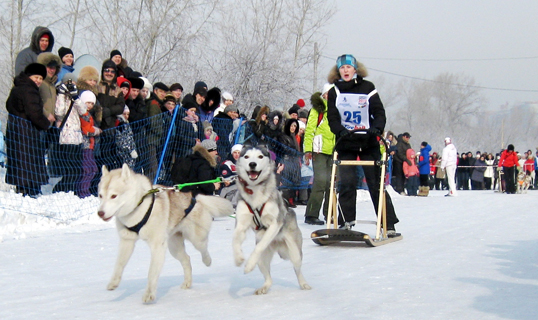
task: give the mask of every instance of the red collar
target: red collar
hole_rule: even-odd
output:
[[[244,188],[246,193],[250,195],[252,195],[253,194],[253,190],[249,188],[248,187],[248,182],[243,179],[244,178],[238,177],[239,182],[243,185]]]

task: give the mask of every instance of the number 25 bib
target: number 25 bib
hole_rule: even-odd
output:
[[[369,98],[377,92],[376,89],[369,94],[340,93],[337,95],[336,104],[341,117],[341,122],[344,127],[349,130],[362,129],[369,129]]]

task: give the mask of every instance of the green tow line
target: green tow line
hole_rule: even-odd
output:
[[[188,186],[204,184],[213,183],[219,183],[225,181],[220,177],[217,178],[212,180],[209,180],[197,182],[185,183],[174,185],[174,188],[178,189],[176,190],[180,190],[184,187]]]

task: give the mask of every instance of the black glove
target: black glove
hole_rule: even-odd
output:
[[[337,136],[338,138],[342,138],[347,136],[351,134],[351,132],[349,130],[345,129],[341,131],[340,131]]]
[[[78,98],[78,91],[76,85],[72,83],[68,83],[66,86],[69,91],[70,97],[71,95],[72,100],[77,100]]]
[[[370,135],[373,135],[377,137],[379,134],[380,136],[381,131],[378,129],[374,127],[371,127],[365,131]]]

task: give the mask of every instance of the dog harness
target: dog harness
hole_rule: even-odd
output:
[[[152,211],[155,200],[155,193],[151,193],[152,195],[152,200],[151,204],[146,213],[144,217],[139,223],[134,226],[130,227],[127,227],[127,229],[138,234],[140,230],[147,222],[148,221]],[[140,206],[141,202],[142,204],[143,198],[139,204]]]
[[[245,203],[247,206],[249,210],[253,215],[253,219],[256,226],[256,230],[263,230],[267,229],[261,222],[261,216],[266,203],[264,203],[262,207],[258,210],[253,210],[251,206],[245,201]]]

